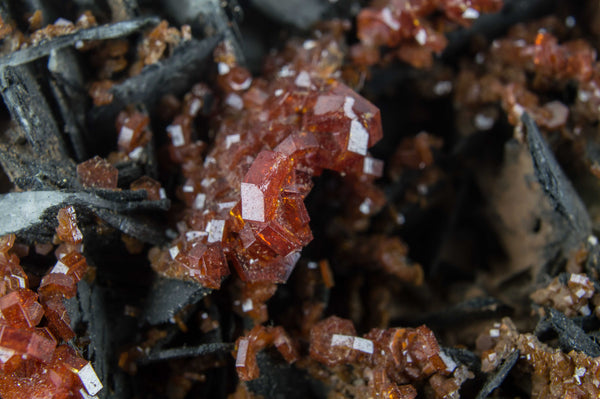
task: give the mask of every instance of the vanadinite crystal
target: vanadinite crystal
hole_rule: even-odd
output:
[[[75,335],[70,326],[70,321],[63,300],[76,295],[77,283],[85,274],[87,267],[86,260],[79,251],[83,236],[77,225],[76,213],[72,205],[59,210],[58,215],[57,239],[62,241],[62,250],[56,252],[61,256],[55,266],[42,278],[37,294],[29,289],[27,277],[20,265],[20,258],[13,253],[14,235],[0,237],[0,396],[5,399],[40,398],[93,398],[102,388],[102,384],[96,375],[90,363],[84,359],[70,346],[61,342],[71,340]]]
[[[468,376],[464,369],[457,369],[456,363],[442,352],[432,331],[426,327],[406,328],[373,329],[362,337],[357,336],[352,321],[332,316],[313,326],[310,332],[310,357],[318,362],[330,367],[343,364],[351,364],[357,368],[365,368],[370,371],[364,374],[368,380],[368,391],[363,393],[369,397],[394,398],[415,398],[417,390],[409,384],[429,379],[429,383],[439,398],[452,398]]]
[[[80,181],[84,187],[92,187],[112,189],[117,188],[118,170],[104,159],[98,156],[96,156],[88,160],[77,165],[77,173]]]
[[[256,358],[257,353],[263,349],[270,346],[274,346],[288,363],[293,363],[299,358],[295,345],[286,333],[282,327],[266,327],[258,325],[251,330],[248,334],[239,338],[236,342],[236,369],[240,378],[245,381],[256,379],[259,375],[259,370]]]
[[[416,67],[430,67],[433,62],[432,53],[440,53],[447,46],[447,40],[444,35],[444,25],[455,23],[468,27],[482,12],[486,13],[499,11],[503,5],[502,0],[387,0],[385,1],[372,1],[370,6],[362,9],[357,17],[357,35],[361,43],[353,46],[351,53],[356,63],[363,65],[371,65],[380,61],[379,46],[385,46],[394,50],[389,54]],[[432,17],[438,14],[442,14],[447,21],[439,21]]]
[[[250,74],[236,63],[226,42],[216,49],[215,58],[218,64],[222,114],[214,120],[217,132],[214,146],[200,164],[192,122],[209,91],[200,87],[184,98],[183,110],[167,129],[171,142],[170,150],[171,160],[181,164],[185,181],[180,193],[188,207],[183,221],[178,224],[181,233],[166,250],[152,250],[151,261],[156,270],[168,276],[194,280],[210,288],[218,288],[228,272],[227,261],[231,262],[243,281],[281,283],[286,281],[300,256],[300,251],[314,238],[308,224],[310,219],[303,201],[313,186],[311,178],[326,168],[356,177],[367,193],[374,192],[373,180],[380,175],[381,164],[368,156],[368,149],[383,137],[379,109],[331,75],[340,65],[339,41],[331,34],[325,34],[317,41],[310,41],[311,46],[294,45],[294,51],[285,56],[276,56],[266,63],[274,67],[264,79],[253,79]]]

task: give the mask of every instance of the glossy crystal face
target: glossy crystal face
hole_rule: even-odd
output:
[[[324,71],[335,67],[335,57],[328,61],[331,42],[324,40],[311,48],[309,57],[304,52],[272,71],[272,79],[254,79],[219,47],[216,52],[219,61],[218,80],[222,96],[222,114],[215,121],[216,134],[213,146],[202,160],[189,150],[193,115],[185,112],[178,115],[167,129],[171,141],[170,152],[172,160],[181,164],[185,180],[180,192],[189,208],[181,222],[182,230],[169,248],[154,252],[151,258],[154,269],[168,276],[193,280],[211,288],[220,288],[221,277],[227,276],[227,258],[243,281],[281,283],[286,281],[300,256],[301,249],[312,240],[309,216],[303,201],[312,188],[312,178],[326,168],[364,180],[367,186],[381,173],[382,163],[368,156],[368,149],[382,138],[380,112],[376,107],[335,78],[323,78]],[[215,242],[223,253],[218,267],[208,267],[207,261],[196,261],[190,252]],[[202,101],[192,94],[187,95],[183,110],[191,108],[193,102]]]

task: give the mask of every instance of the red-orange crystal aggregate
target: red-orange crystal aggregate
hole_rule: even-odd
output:
[[[274,327],[265,327],[260,325],[253,328],[248,334],[241,337],[236,341],[236,361],[235,363],[237,372],[240,379],[246,381],[254,379],[259,376],[259,370],[256,358],[256,353],[269,346],[274,346],[288,363],[294,363],[299,357],[296,347],[294,343],[280,326]]]
[[[373,329],[362,337],[357,336],[352,321],[332,316],[313,326],[310,332],[310,358],[329,367],[351,364],[358,368],[367,368],[368,389],[363,394],[369,397],[392,398],[416,398],[416,389],[409,384],[428,379],[438,398],[447,398],[454,397],[467,376],[463,369],[459,369],[454,361],[442,352],[432,331],[426,327],[406,328]]]
[[[137,149],[145,146],[151,139],[151,134],[148,128],[150,118],[144,113],[133,111],[123,111],[117,116],[116,127],[118,134],[118,147],[121,152],[123,152],[133,158],[137,158],[137,152],[133,152]]]
[[[63,256],[41,281],[37,294],[29,288],[28,279],[20,264],[20,258],[13,253],[14,235],[0,237],[0,397],[7,399],[38,398],[92,398],[102,389],[102,385],[89,362],[81,357],[72,347],[65,343],[74,336],[63,300],[75,295],[77,282],[82,278],[87,268],[86,260],[78,250],[83,236],[77,225],[76,213],[74,207],[70,206],[60,210],[58,214],[59,225],[56,230],[58,239],[62,241],[63,251],[57,252]]]
[[[77,173],[80,181],[84,187],[91,187],[111,189],[117,188],[118,170],[104,159],[98,156],[96,156],[88,160],[77,165]]]
[[[487,68],[483,69],[479,65],[465,66],[456,79],[455,103],[460,112],[471,115],[476,128],[486,130],[478,120],[482,115],[481,110],[486,105],[500,102],[512,125],[519,125],[521,116],[526,111],[531,115],[542,130],[558,130],[564,128],[569,120],[575,122],[574,131],[580,131],[585,123],[595,123],[597,119],[597,111],[600,104],[600,77],[598,73],[597,50],[581,39],[562,42],[550,31],[559,31],[560,23],[555,17],[549,17],[530,26],[518,25],[512,28],[506,38],[498,39],[493,42],[488,53],[480,55]],[[577,86],[577,94],[573,105],[568,106],[557,100],[544,102],[544,96],[539,94],[561,89],[574,82]]]
[[[508,318],[504,318],[501,323],[496,323],[477,339],[477,348],[482,351],[482,371],[489,372],[499,366],[506,357],[516,350],[520,351],[520,360],[532,371],[531,386],[531,397],[556,399],[561,398],[595,398],[600,396],[599,378],[600,372],[600,360],[574,350],[566,353],[542,343],[535,335],[527,333],[519,333],[513,322]]]
[[[357,34],[361,42],[351,48],[351,55],[357,64],[372,65],[380,61],[380,54],[379,47],[384,46],[393,49],[388,55],[409,63],[415,67],[430,67],[433,62],[432,54],[441,52],[447,46],[447,40],[444,35],[443,23],[433,18],[438,14],[443,15],[447,24],[459,24],[463,26],[468,26],[483,13],[496,12],[500,10],[503,4],[501,0],[388,0],[384,1],[373,1],[370,7],[364,8],[360,11],[357,17]]]
[[[354,181],[374,197],[373,203],[380,204],[383,197],[373,185],[373,180],[381,175],[382,163],[368,156],[368,149],[382,138],[380,114],[376,107],[333,76],[340,65],[340,44],[333,35],[326,34],[317,41],[310,41],[310,46],[293,43],[294,52],[272,57],[267,63],[271,70],[265,79],[254,78],[244,69],[237,65],[226,44],[221,45],[215,53],[219,74],[218,81],[222,96],[222,114],[215,119],[216,129],[215,144],[201,163],[201,143],[194,139],[193,122],[209,93],[205,87],[198,85],[185,98],[182,111],[167,129],[171,142],[170,150],[171,160],[181,164],[185,182],[179,193],[188,206],[183,220],[178,225],[179,235],[166,250],[153,250],[150,256],[154,269],[168,276],[193,280],[211,288],[218,288],[229,271],[227,261],[231,262],[243,281],[285,283],[300,256],[300,252],[312,239],[308,214],[303,200],[312,188],[312,176],[319,175],[324,168],[354,176]]]

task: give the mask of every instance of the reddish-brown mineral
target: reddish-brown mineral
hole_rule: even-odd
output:
[[[111,189],[115,189],[117,186],[118,174],[118,170],[104,159],[98,156],[96,156],[78,165],[77,166],[77,173],[80,181],[84,187],[91,187]]]
[[[447,40],[444,35],[444,25],[432,17],[438,13],[444,16],[446,24],[458,23],[463,26],[468,26],[482,13],[497,12],[502,8],[502,0],[445,0],[441,1],[427,0],[388,0],[386,1],[373,1],[370,6],[361,10],[357,17],[357,34],[361,42],[353,47],[351,53],[355,62],[360,65],[372,65],[380,61],[380,52],[379,47],[384,46],[395,50],[388,55],[395,57],[416,67],[430,67],[433,62],[432,53],[440,53],[447,46]]]
[[[219,288],[222,277],[228,275],[226,258],[232,263],[241,279],[248,282],[286,282],[303,249],[312,239],[304,199],[312,187],[311,177],[320,174],[323,169],[330,169],[355,177],[368,193],[373,181],[381,172],[381,164],[368,156],[367,150],[382,137],[380,114],[377,108],[338,80],[322,78],[339,66],[339,54],[330,51],[340,45],[334,36],[325,35],[311,47],[298,45],[292,57],[280,56],[271,60],[267,65],[276,65],[267,80],[253,79],[250,74],[236,63],[227,44],[221,45],[215,52],[219,75],[223,115],[216,119],[215,145],[200,164],[198,154],[199,144],[194,143],[192,122],[208,93],[204,88],[194,89],[185,99],[182,112],[167,129],[171,142],[170,151],[172,161],[180,163],[186,180],[180,192],[189,207],[180,227],[180,235],[167,250],[152,252],[151,261],[156,270],[169,276],[195,280],[211,288]],[[211,261],[204,260],[210,252]]]
[[[440,398],[452,398],[465,380],[472,377],[466,370],[458,369],[456,363],[441,351],[433,332],[424,326],[413,329],[405,328],[373,329],[362,337],[357,336],[352,321],[332,316],[314,325],[310,332],[310,357],[318,362],[331,367],[343,364],[351,364],[358,368],[368,368],[368,394],[374,397],[407,398],[416,398],[416,389],[409,384],[429,379],[431,386]],[[458,374],[450,377],[456,369]]]
[[[56,231],[58,238],[63,241],[73,244],[77,244],[81,242],[83,238],[83,236],[77,225],[76,212],[73,206],[69,206],[59,210],[58,217],[59,224]]]
[[[7,399],[34,398],[86,398],[93,397],[102,389],[102,385],[89,362],[84,359],[71,347],[60,342],[70,340],[74,336],[63,300],[76,295],[76,285],[87,269],[86,259],[75,249],[83,237],[77,225],[76,215],[73,206],[60,209],[58,217],[57,235],[71,251],[63,255],[56,264],[42,280],[37,294],[28,288],[27,278],[20,264],[19,258],[11,251],[16,237],[8,235],[0,238],[0,274],[2,278],[2,290],[0,294],[0,390],[0,396]]]
[[[134,110],[122,111],[117,117],[116,128],[119,133],[118,136],[118,149],[134,159],[139,158],[139,150],[147,144],[151,139],[152,135],[148,129],[148,125],[150,121],[148,115],[142,113]]]
[[[130,188],[133,190],[145,190],[147,194],[147,199],[155,201],[160,200],[166,198],[166,193],[165,195],[164,190],[159,182],[147,176],[143,176],[131,183]]]
[[[499,366],[506,357],[516,350],[520,352],[519,361],[528,365],[527,370],[532,373],[531,398],[571,398],[582,397],[591,398],[600,396],[600,390],[598,377],[600,373],[600,360],[576,351],[564,353],[541,342],[532,334],[522,334],[518,332],[513,322],[506,317],[501,323],[496,323],[479,337],[477,341],[478,349],[482,351],[482,371],[490,371]]]
[[[259,376],[259,370],[256,358],[256,354],[263,349],[270,346],[274,346],[288,363],[294,363],[298,358],[297,348],[282,327],[265,327],[260,325],[255,327],[247,334],[237,339],[236,343],[235,362],[237,373],[241,380],[246,381],[254,379]]]
[[[551,306],[559,310],[569,317],[579,314],[586,316],[591,314],[592,310],[589,306],[589,301],[594,294],[594,285],[586,275],[582,274],[572,274],[568,276],[566,284],[561,283],[560,278],[556,278],[546,287],[537,290],[529,296],[536,304]]]

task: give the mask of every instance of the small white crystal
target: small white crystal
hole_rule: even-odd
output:
[[[174,146],[177,147],[181,146],[185,144],[185,141],[182,129],[180,125],[169,125],[166,129],[169,134],[171,138],[171,140]]]
[[[96,374],[90,362],[88,362],[77,374],[83,385],[89,395],[94,395],[98,393],[103,387],[103,386]]]
[[[225,225],[225,220],[214,219],[210,221],[207,225],[206,230],[208,234],[208,240],[207,238],[208,243],[221,242],[223,238],[224,229]]]

